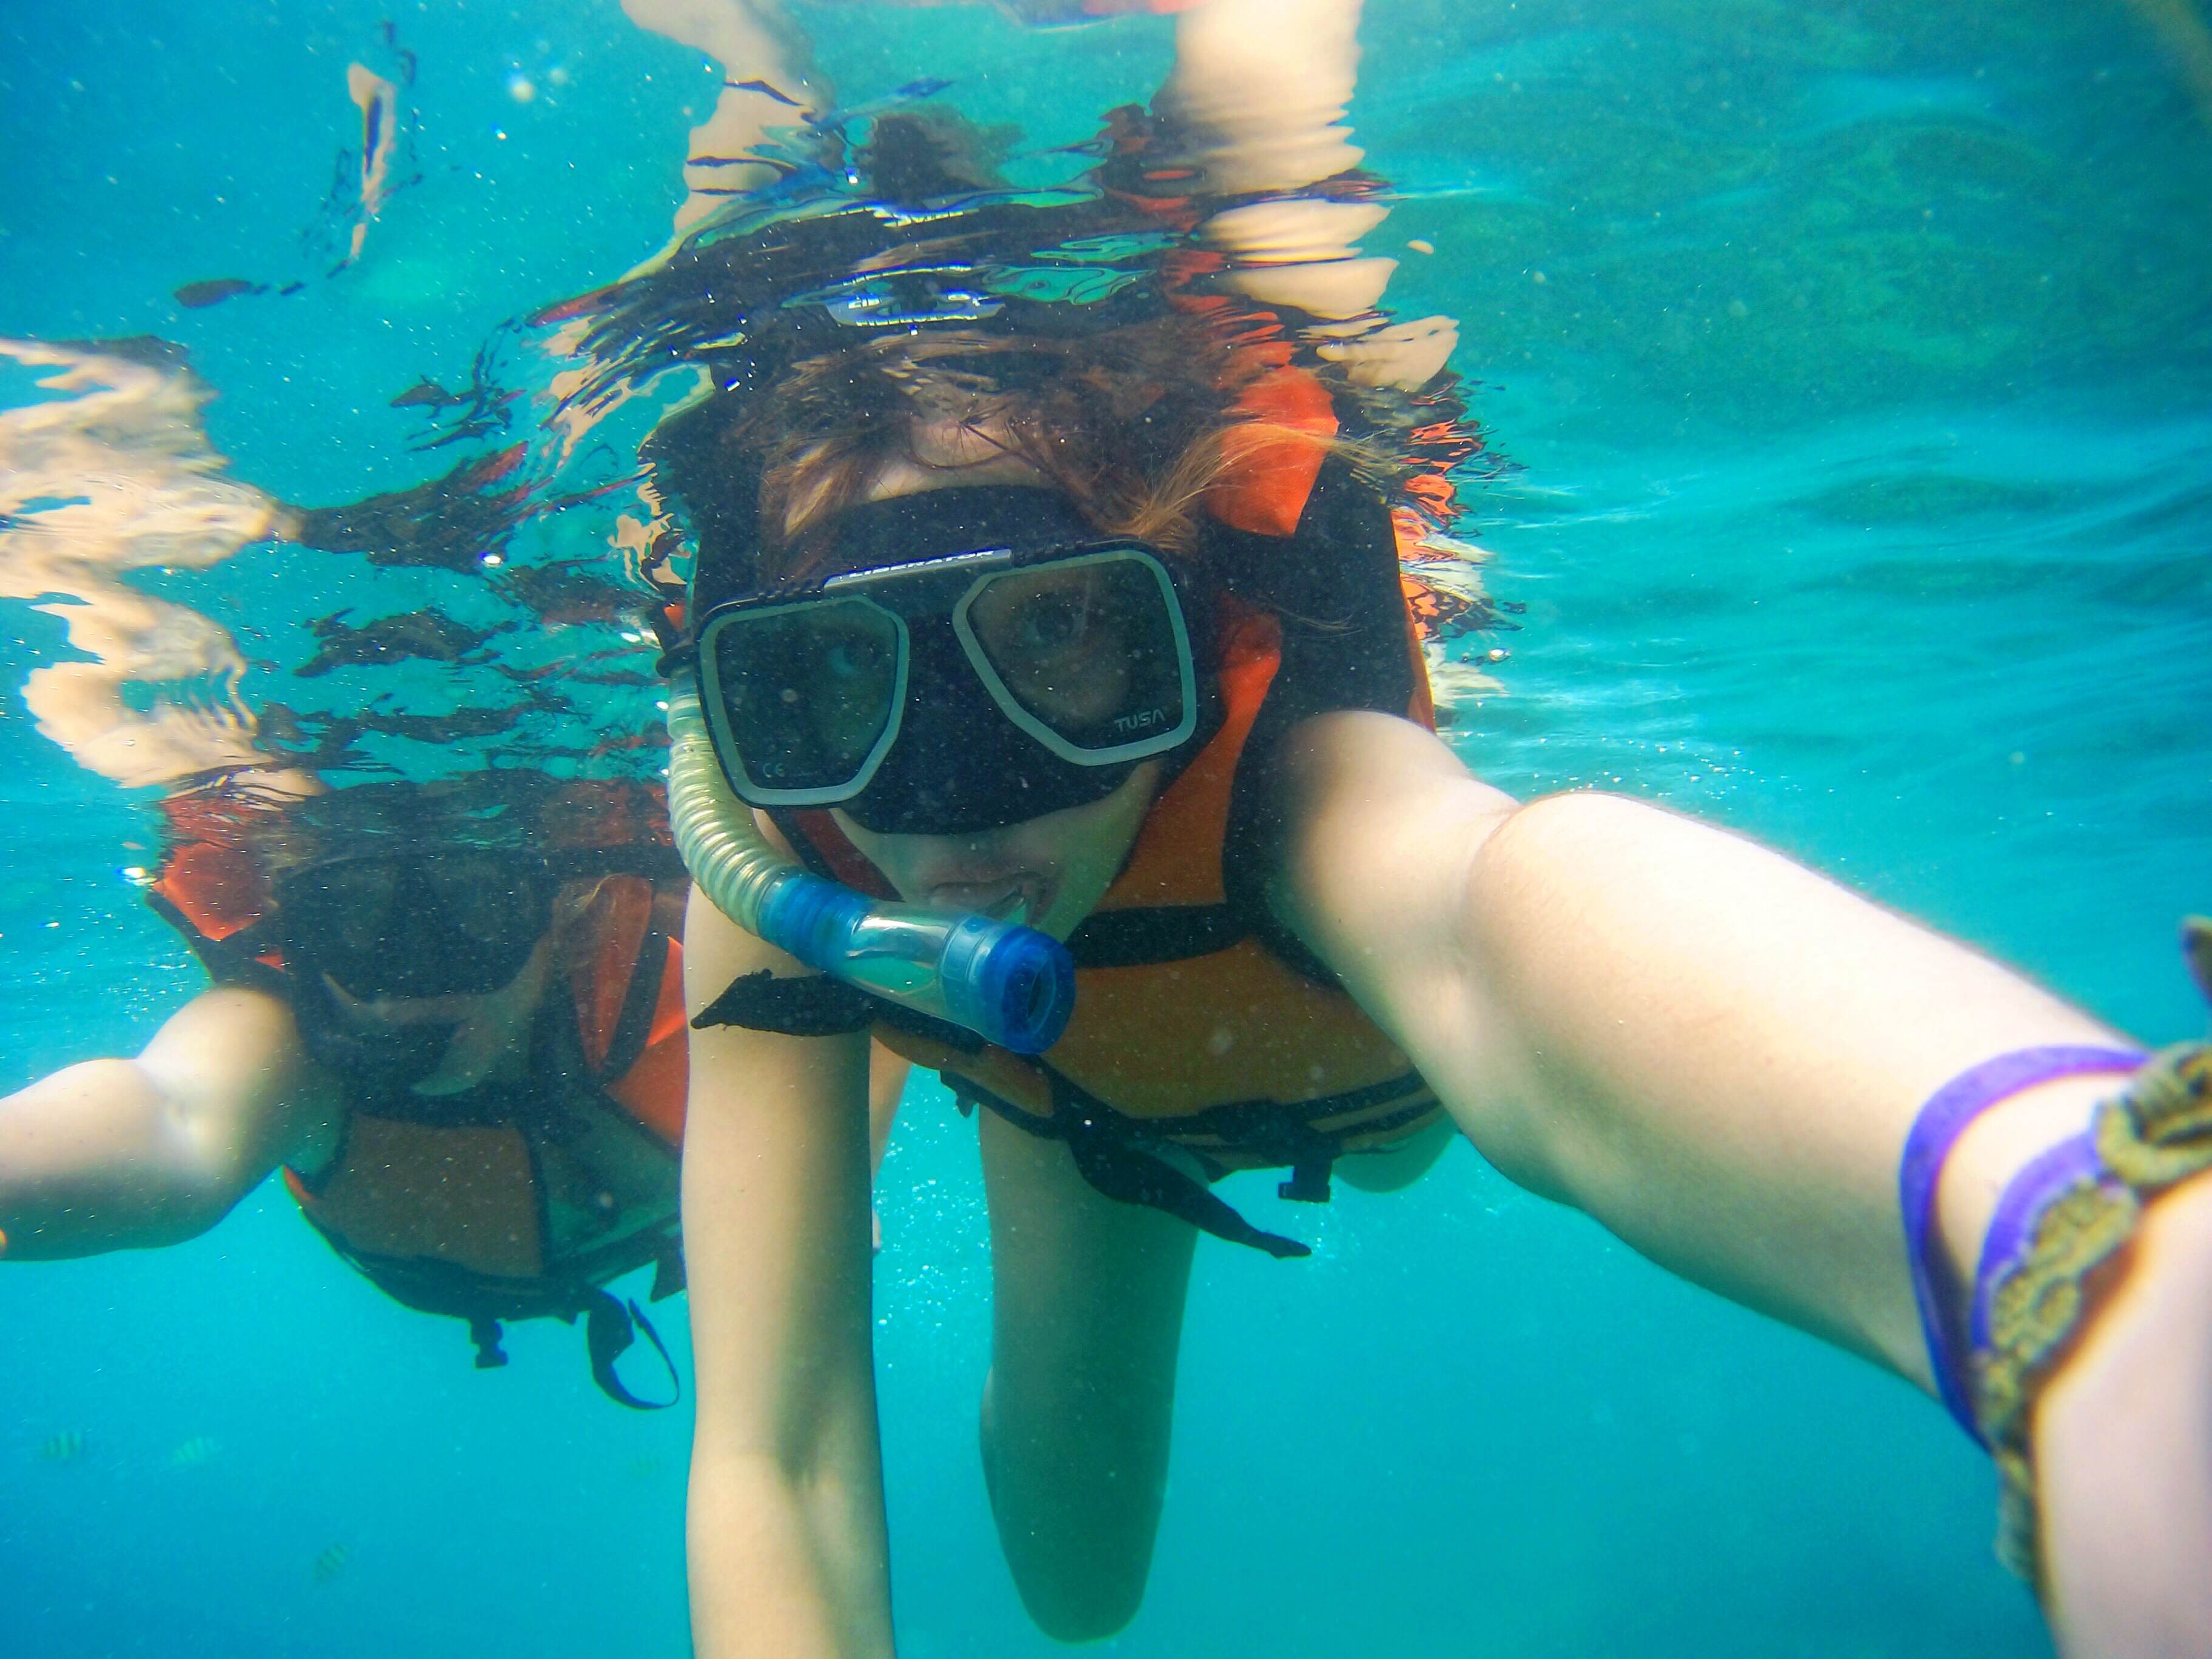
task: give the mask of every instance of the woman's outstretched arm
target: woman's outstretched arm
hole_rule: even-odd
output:
[[[2029,981],[1743,839],[1635,801],[1585,793],[1520,805],[1480,783],[1428,732],[1382,716],[1348,714],[1312,721],[1288,745],[1280,907],[1420,1066],[1480,1150],[1524,1185],[1575,1203],[1662,1266],[1859,1352],[1929,1388],[1898,1207],[1897,1164],[1920,1103],[1950,1078],[2002,1052],[2047,1044],[2112,1044],[2113,1033]],[[2125,1273],[2042,1393],[2033,1425],[2045,1603],[2063,1653],[2111,1659],[2212,1652],[2212,1180],[2199,1179],[2154,1204],[2135,1237]],[[2081,1129],[2114,1079],[2089,1076],[2024,1091],[1973,1124],[1950,1154],[1937,1193],[1936,1238],[1951,1286],[1968,1285],[1999,1194],[2035,1155]]]
[[[868,1041],[864,1035],[801,1038],[713,1026],[692,1033],[682,1201],[698,1400],[687,1520],[694,1641],[703,1659],[878,1659],[892,1652],[888,1567],[872,1354]],[[767,967],[781,975],[806,971],[729,922],[703,896],[694,895],[685,930],[686,1001],[696,1014],[740,975]]]
[[[1579,793],[1522,805],[1476,781],[1443,744],[1412,724],[1369,714],[1316,719],[1292,736],[1285,772],[1291,807],[1281,900],[1292,922],[1414,1059],[1484,1155],[1524,1186],[1577,1205],[1663,1267],[1868,1356],[1925,1385],[1928,1381],[1895,1198],[1899,1157],[1917,1106],[1944,1081],[1993,1054],[2035,1044],[2112,1042],[2111,1031],[2021,977],[1741,837],[1633,799]],[[2111,1079],[2088,1077],[2025,1093],[1968,1132],[1948,1163],[1939,1200],[1942,1237],[1967,1274],[1996,1191],[2028,1155],[2081,1124]]]
[[[11,1260],[55,1259],[178,1243],[208,1230],[281,1162],[311,1168],[326,1159],[337,1143],[336,1091],[301,1048],[291,1009],[280,997],[244,988],[218,988],[199,994],[164,1024],[137,1059],[99,1059],[69,1066],[0,1101],[0,1251]]]

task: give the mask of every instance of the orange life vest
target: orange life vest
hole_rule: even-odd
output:
[[[526,1078],[449,1098],[348,1098],[339,1151],[322,1170],[282,1172],[304,1215],[348,1262],[406,1305],[469,1321],[481,1368],[504,1364],[499,1322],[526,1317],[586,1318],[594,1373],[612,1398],[639,1406],[611,1370],[635,1321],[661,1347],[636,1305],[617,1305],[602,1287],[637,1267],[656,1266],[653,1300],[681,1288],[678,1169],[689,1069],[679,945],[653,927],[654,884],[642,876],[617,873],[599,879],[563,985],[540,1006],[532,1030]],[[174,849],[149,897],[187,937],[218,981],[246,980],[286,994],[283,958],[268,939],[268,900],[252,855],[241,846],[190,841]]]
[[[893,1016],[876,1023],[873,1035],[889,1048],[943,1075],[966,1106],[980,1103],[1026,1129],[1067,1140],[1083,1172],[1104,1191],[1170,1209],[1213,1233],[1285,1256],[1305,1248],[1252,1228],[1159,1152],[1178,1148],[1209,1177],[1238,1168],[1291,1167],[1285,1197],[1325,1200],[1334,1158],[1394,1146],[1438,1120],[1443,1108],[1407,1059],[1269,915],[1258,891],[1231,878],[1231,810],[1250,768],[1272,763],[1272,738],[1255,756],[1249,740],[1285,674],[1285,619],[1229,594],[1220,601],[1215,633],[1220,725],[1152,805],[1121,874],[1069,941],[1078,986],[1073,1018],[1048,1054],[1033,1060]],[[1334,426],[1324,390],[1308,375],[1285,369],[1261,378],[1243,399],[1247,412],[1266,420],[1267,437],[1236,446],[1229,482],[1214,489],[1208,507],[1216,523],[1255,539],[1262,556],[1326,560],[1340,550],[1291,544],[1323,471]],[[1378,572],[1364,627],[1389,629],[1410,659],[1405,714],[1433,727],[1425,666],[1396,570],[1395,535],[1385,517],[1376,520]],[[891,889],[823,810],[773,815],[804,859],[858,890],[888,898]],[[1304,712],[1341,705],[1310,684],[1297,701]]]

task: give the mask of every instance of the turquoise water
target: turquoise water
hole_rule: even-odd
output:
[[[2124,5],[1376,4],[1353,123],[1402,199],[1368,249],[1401,258],[1389,305],[1457,317],[1474,407],[1514,471],[1468,493],[1495,592],[1525,606],[1497,695],[1464,710],[1453,739],[1477,769],[1517,793],[1597,784],[1657,798],[1759,836],[2017,963],[2125,1026],[2164,1039],[2197,1021],[2170,945],[2176,915],[2212,902],[2212,106],[2192,101],[2186,46]],[[1936,1409],[1869,1369],[1665,1278],[1577,1218],[1514,1191],[1462,1146],[1412,1193],[1286,1214],[1253,1177],[1229,1193],[1256,1220],[1320,1240],[1304,1265],[1208,1245],[1192,1293],[1169,1504],[1146,1608],[1113,1650],[1139,1655],[2003,1655],[2046,1650],[2031,1601],[1990,1559],[1991,1477]],[[398,1310],[344,1270],[267,1186],[206,1238],[170,1250],[5,1273],[0,1651],[68,1656],[683,1653],[680,1518],[686,1423],[606,1407],[560,1328],[515,1329],[509,1370],[477,1376],[454,1327]],[[581,0],[567,8],[428,7],[398,21],[416,58],[417,185],[396,197],[346,273],[301,246],[355,125],[343,67],[378,50],[374,7],[102,5],[0,17],[0,336],[172,339],[219,392],[208,429],[240,477],[287,501],[328,502],[426,477],[422,417],[388,401],[423,375],[453,386],[505,319],[619,275],[665,240],[685,128],[706,112],[718,72]],[[973,1446],[989,1294],[971,1129],[918,1085],[883,1173],[878,1347],[902,1652],[1041,1654],[996,1554]],[[202,981],[123,874],[150,844],[147,806],[35,733],[12,687],[64,653],[59,622],[9,600],[0,630],[0,793],[14,823],[0,882],[0,1087],[134,1040]],[[1086,137],[1106,106],[1149,95],[1170,59],[1155,24],[1025,34],[985,9],[805,11],[848,103],[932,73],[977,120],[1018,123],[1037,148]],[[214,574],[144,577],[230,625],[266,698],[310,651],[301,617],[458,596],[460,579],[256,548]],[[304,289],[180,310],[179,283],[234,276]],[[428,670],[397,683],[451,705],[456,692]]]

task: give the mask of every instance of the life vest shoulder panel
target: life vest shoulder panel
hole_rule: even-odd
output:
[[[623,1251],[605,1252],[602,1240],[645,1239],[672,1231],[688,1073],[680,945],[653,928],[654,884],[638,875],[611,875],[599,881],[581,923],[582,942],[572,947],[566,986],[573,1009],[573,1077],[533,1077],[527,1087],[568,1115],[556,1139],[532,1132],[554,1120],[552,1109],[520,1113],[514,1121],[441,1121],[429,1113],[380,1111],[373,1103],[349,1100],[341,1149],[331,1164],[311,1176],[287,1169],[285,1182],[307,1217],[343,1253],[358,1260],[434,1261],[499,1280],[528,1280],[600,1261],[615,1273],[639,1264]],[[243,931],[265,913],[267,902],[250,854],[241,848],[187,842],[173,851],[154,887],[171,919],[216,942]]]

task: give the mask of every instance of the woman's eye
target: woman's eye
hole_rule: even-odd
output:
[[[843,680],[875,673],[881,665],[883,655],[881,644],[871,639],[855,637],[831,643],[824,655],[824,667],[830,674]]]
[[[1054,652],[1066,649],[1079,641],[1086,629],[1085,609],[1070,598],[1040,598],[1024,608],[1017,624],[1017,639],[1023,647],[1036,652]]]

